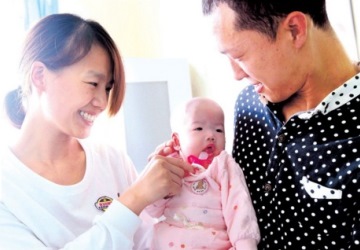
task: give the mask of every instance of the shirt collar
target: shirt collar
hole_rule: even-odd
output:
[[[359,73],[353,77],[327,95],[315,109],[305,112],[298,114],[299,118],[306,119],[310,118],[317,113],[321,113],[325,115],[350,101],[360,95],[360,73]]]
[[[359,73],[353,77],[340,86],[329,94],[320,102],[318,106],[313,109],[301,112],[294,114],[301,119],[309,119],[315,115],[321,113],[325,115],[339,107],[347,103],[360,95],[360,73]],[[282,104],[276,104],[269,102],[265,102],[264,100],[260,100],[265,104],[274,112],[278,113],[277,115],[281,114]],[[360,65],[359,68],[360,70]]]

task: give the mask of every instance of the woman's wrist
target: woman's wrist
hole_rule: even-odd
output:
[[[127,207],[133,212],[137,215],[139,215],[142,211],[148,204],[144,198],[145,197],[140,197],[134,189],[135,188],[131,188],[127,190],[118,198],[118,201],[122,203],[123,205]]]

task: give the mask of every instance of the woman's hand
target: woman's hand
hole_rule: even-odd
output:
[[[174,149],[174,144],[173,140],[169,140],[169,141],[163,143],[156,147],[155,151],[148,156],[148,161],[150,161],[154,156],[159,155],[164,156],[168,156],[176,152],[178,152],[178,150]]]
[[[185,171],[194,171],[191,165],[178,158],[167,157],[159,155],[154,155],[150,160],[147,166],[134,184],[125,192],[119,197],[119,201],[121,202],[135,213],[139,215],[144,208],[154,202],[167,196],[175,195],[180,192]]]

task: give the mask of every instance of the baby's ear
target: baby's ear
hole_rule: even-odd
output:
[[[45,78],[45,73],[46,67],[42,62],[36,61],[35,61],[32,65],[30,74],[32,86],[33,86],[32,88],[38,92],[43,92],[41,91],[45,90],[46,83]]]
[[[179,137],[178,133],[174,132],[175,133],[172,133],[173,146],[174,150],[179,151],[181,148],[180,144]]]

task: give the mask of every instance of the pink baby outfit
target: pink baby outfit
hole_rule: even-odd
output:
[[[160,222],[155,225],[154,237],[152,245],[152,249],[156,250],[173,249],[244,249],[248,250],[257,249],[257,244],[260,239],[260,235],[256,217],[245,180],[241,168],[226,151],[222,151],[220,155],[216,157],[206,170],[194,176],[189,176],[184,178],[182,190],[180,194],[168,199],[164,199],[147,207],[147,211],[154,217],[160,218]]]

